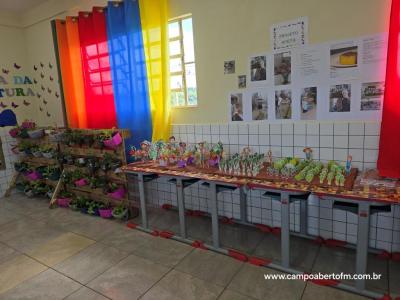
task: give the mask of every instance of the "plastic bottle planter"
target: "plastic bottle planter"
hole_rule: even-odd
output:
[[[118,131],[111,139],[105,140],[104,139],[104,143],[103,141],[105,147],[111,149],[116,149],[122,142],[122,137]]]
[[[60,207],[66,208],[70,207],[71,198],[58,198],[57,201],[57,205]]]
[[[28,180],[33,181],[40,179],[41,179],[41,175],[40,173],[36,171],[31,171],[33,172],[26,173],[25,175]]]
[[[86,186],[88,183],[88,181],[84,178],[77,180],[74,182],[75,186],[79,187]]]
[[[112,197],[113,199],[120,200],[125,197],[126,192],[124,187],[121,187],[119,188],[113,192],[109,193],[108,192],[108,196]]]
[[[120,220],[127,218],[128,214],[128,209],[125,209],[120,212],[113,211],[112,214],[113,217]]]
[[[37,130],[32,130],[28,131],[28,134],[30,138],[34,139],[38,139],[43,137],[44,135],[44,130],[42,129],[35,129]]]
[[[113,212],[112,208],[102,208],[104,209],[99,209],[99,213],[101,218],[103,218],[108,219],[113,217],[112,214],[112,210]]]
[[[43,157],[42,156],[42,152],[38,150],[39,151],[36,151],[32,152],[32,155],[37,158]]]
[[[54,157],[54,153],[51,151],[49,152],[42,152],[42,156],[47,159],[50,159]]]

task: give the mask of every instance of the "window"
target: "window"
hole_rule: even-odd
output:
[[[197,105],[197,91],[196,78],[195,61],[193,36],[192,17],[182,17],[169,22],[168,32],[169,36],[169,54],[170,58],[169,62],[170,72],[170,85],[171,103],[172,107],[189,107]]]

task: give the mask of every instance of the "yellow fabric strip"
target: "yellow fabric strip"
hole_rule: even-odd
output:
[[[139,4],[145,56],[150,100],[152,117],[152,130],[153,128],[152,140],[155,141],[162,139],[167,140],[170,134],[171,121],[170,114],[169,83],[169,68],[168,63],[169,59],[168,48],[168,12],[167,8],[168,0],[139,0]]]

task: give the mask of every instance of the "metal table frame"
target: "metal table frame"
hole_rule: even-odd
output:
[[[325,196],[319,198],[356,204],[358,205],[358,230],[356,250],[356,274],[366,274],[367,269],[369,238],[370,210],[371,206],[389,205],[377,202],[363,201],[348,199],[340,197]],[[290,268],[290,197],[305,194],[302,192],[291,192],[258,187],[256,189],[264,191],[272,191],[276,193],[280,193],[281,211],[281,264],[270,263],[267,267],[288,273],[297,274],[303,273],[303,272]],[[221,248],[219,234],[219,224],[217,194],[218,194],[218,185],[235,186],[231,184],[215,182],[216,181],[201,180],[208,184],[210,189],[211,211],[212,233],[212,245],[204,245],[209,249],[228,255],[228,250]],[[165,177],[170,177],[176,180],[178,210],[180,227],[180,235],[171,237],[179,241],[192,244],[195,241],[187,237],[184,195],[184,182],[193,178],[177,176],[165,175]],[[135,227],[146,232],[151,232],[148,222],[147,217],[146,201],[144,189],[144,184],[146,177],[150,180],[160,177],[156,174],[132,171],[126,173],[138,175],[140,206],[142,225]],[[335,287],[343,290],[373,298],[381,298],[384,294],[371,291],[365,289],[366,284],[365,280],[359,279],[354,286],[340,283]],[[241,218],[240,223],[247,224],[247,187],[240,185],[240,198]],[[302,220],[307,216],[307,206],[302,200],[300,210],[301,214],[301,225],[300,236],[307,236],[306,220]]]

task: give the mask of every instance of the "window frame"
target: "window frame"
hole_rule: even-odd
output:
[[[178,22],[179,28],[179,36],[177,36],[170,38],[168,32],[168,48],[170,43],[170,42],[179,41],[180,49],[180,54],[169,55],[169,60],[179,58],[181,63],[182,68],[181,71],[173,72],[169,71],[170,78],[173,76],[182,76],[182,89],[173,89],[169,87],[170,94],[172,92],[183,92],[185,101],[184,105],[172,105],[171,96],[169,100],[170,102],[171,108],[194,108],[198,107],[197,78],[196,61],[195,54],[192,61],[185,62],[185,58],[183,30],[182,22],[187,19],[192,19],[192,25],[193,23],[193,18],[191,14],[187,14],[177,17],[168,20],[168,26],[172,23]],[[196,104],[192,105],[188,104],[188,93],[186,79],[186,65],[190,65],[190,63],[194,65],[196,72],[195,71],[196,83]],[[193,49],[194,47],[194,37],[193,39]],[[170,68],[170,63],[167,67]],[[193,35],[193,29],[192,31],[192,37]]]

